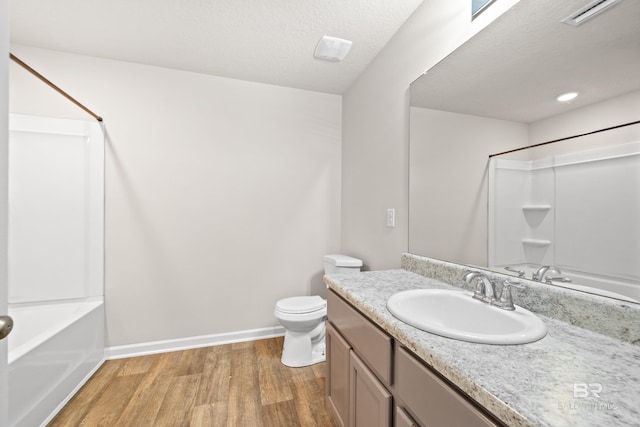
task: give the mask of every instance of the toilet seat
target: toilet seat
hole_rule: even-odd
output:
[[[311,313],[325,309],[326,309],[326,300],[325,300],[319,296],[305,296],[301,297],[292,297],[279,300],[276,305],[276,310],[282,313],[289,314],[302,314]]]

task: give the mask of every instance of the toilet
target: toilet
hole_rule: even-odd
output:
[[[317,296],[300,296],[285,298],[277,301],[274,312],[275,316],[285,329],[285,335],[281,360],[284,365],[291,367],[302,367],[325,361],[325,323],[327,312],[326,300]],[[345,255],[337,254],[324,255],[324,274],[341,273],[353,273],[360,272],[362,261]]]

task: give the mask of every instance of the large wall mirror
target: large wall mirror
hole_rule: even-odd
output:
[[[409,178],[409,251],[420,255],[489,268],[530,278],[540,272],[552,284],[629,301],[640,301],[640,120],[640,0],[607,0],[593,7],[588,0],[546,1],[522,0],[430,70],[411,84]],[[570,102],[558,102],[556,96],[574,90],[580,95]],[[557,266],[561,273],[550,269],[545,273],[540,267]],[[538,147],[510,152],[533,144]]]

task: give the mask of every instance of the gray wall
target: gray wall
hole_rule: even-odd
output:
[[[488,209],[488,161],[487,152],[501,152],[515,146],[526,146],[528,141],[528,125],[521,123],[420,108],[411,107],[410,184],[410,213],[409,252],[457,263],[487,266]]]

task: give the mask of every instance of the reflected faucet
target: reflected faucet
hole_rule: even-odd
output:
[[[469,271],[463,276],[463,280],[468,283],[470,283],[474,280],[477,280],[476,286],[474,292],[473,298],[489,303],[497,298],[495,287],[495,282],[490,279],[487,275],[481,272]]]
[[[542,282],[545,281],[545,276],[549,273],[555,273],[559,275],[563,274],[562,273],[557,267],[553,266],[542,266],[533,274],[532,279],[538,281]]]
[[[533,274],[532,279],[549,284],[553,284],[554,281],[558,282],[567,283],[572,282],[572,279],[562,276],[562,272],[557,267],[553,266],[542,266]],[[551,276],[552,272],[558,275],[556,276]]]

